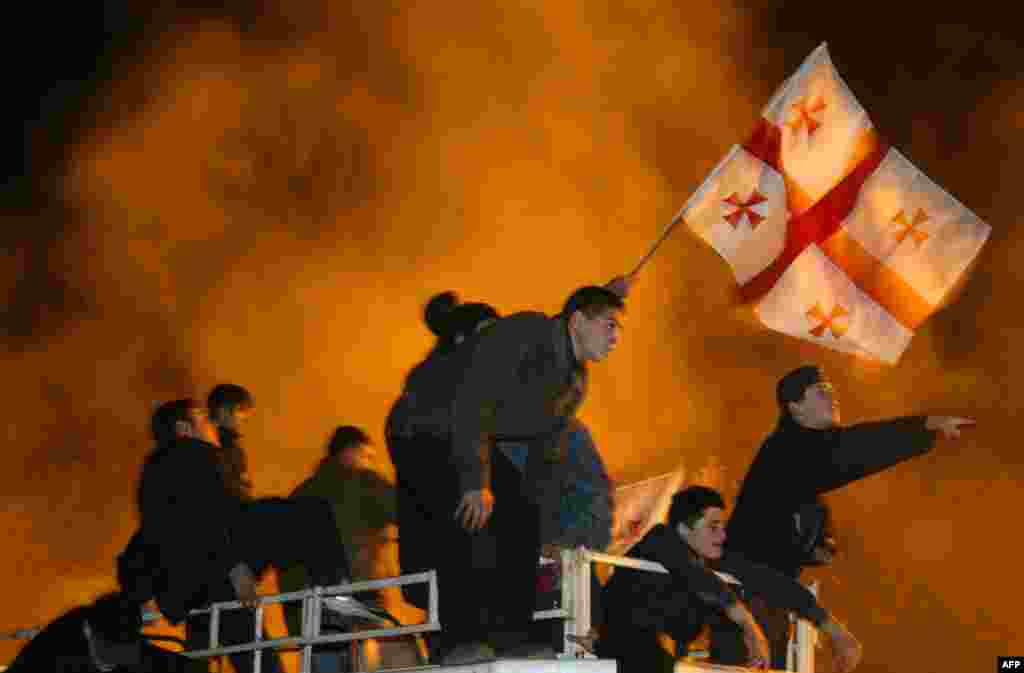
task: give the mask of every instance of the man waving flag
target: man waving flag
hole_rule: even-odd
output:
[[[744,301],[753,304],[760,321],[770,329],[831,348],[894,364],[906,349],[916,328],[945,302],[977,256],[991,228],[912,165],[900,152],[888,146],[831,63],[826,44],[821,44],[774,94],[748,143],[731,149],[677,216],[730,264]]]

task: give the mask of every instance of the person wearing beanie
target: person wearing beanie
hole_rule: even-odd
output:
[[[853,670],[861,653],[856,639],[818,603],[813,594],[791,578],[732,554],[724,554],[726,502],[718,491],[704,486],[691,486],[673,495],[666,524],[657,524],[628,552],[629,557],[661,563],[669,572],[665,574],[617,567],[604,591],[605,625],[597,646],[598,656],[617,659],[620,673],[671,673],[677,657],[682,657],[706,625],[726,625],[739,636],[737,646],[719,656],[712,654],[712,663],[762,668],[767,665],[769,653],[764,635],[739,594],[754,590],[777,606],[794,611],[831,635],[837,673]],[[659,635],[666,634],[676,641],[676,655],[663,649]]]
[[[435,337],[435,342],[426,357],[412,368],[406,377],[402,392],[390,409],[385,425],[386,446],[396,470],[396,492],[399,532],[399,564],[403,573],[413,573],[443,567],[449,572],[469,578],[472,568],[462,554],[452,554],[439,540],[446,536],[450,523],[450,503],[455,497],[456,481],[447,466],[450,461],[451,414],[450,403],[457,378],[459,351],[461,346],[476,333],[487,328],[501,317],[495,308],[483,302],[462,303],[454,291],[438,293],[428,301],[423,312],[424,323]],[[427,609],[429,595],[425,584],[402,586],[402,596],[411,604],[422,609]],[[446,617],[459,609],[457,598],[451,597],[441,609]]]
[[[742,483],[728,529],[728,549],[797,579],[803,567],[818,563],[828,550],[819,531],[826,529],[827,511],[821,496],[929,451],[940,434],[947,439],[958,439],[962,427],[974,424],[971,419],[943,416],[911,416],[844,426],[840,424],[840,409],[834,388],[819,366],[804,365],[781,377],[775,389],[780,418],[776,427],[761,446]],[[777,610],[767,609],[757,615],[772,644],[774,666],[784,665],[788,635],[788,616]]]

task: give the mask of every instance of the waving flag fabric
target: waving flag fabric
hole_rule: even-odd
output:
[[[941,305],[979,253],[991,228],[917,169],[901,153],[887,145],[832,64],[824,43],[772,97],[748,143],[733,148],[680,211],[691,230],[715,249],[730,265],[743,299],[753,304],[760,321],[770,329],[828,347],[895,364],[908,345],[916,328]]]
[[[614,497],[615,504],[613,534],[613,539],[607,551],[612,554],[623,555],[655,525],[665,520],[670,506],[672,497],[680,488],[684,481],[684,471],[681,466],[678,470],[639,482],[622,486],[616,489]]]

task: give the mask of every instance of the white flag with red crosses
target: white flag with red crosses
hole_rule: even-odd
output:
[[[954,286],[962,280],[990,234],[990,227],[917,169],[901,153],[887,145],[834,67],[823,43],[773,95],[748,143],[733,148],[679,212],[691,230],[717,251],[731,267],[744,301],[753,304],[760,321],[770,329],[828,347],[892,364],[898,361],[919,325],[947,301]]]

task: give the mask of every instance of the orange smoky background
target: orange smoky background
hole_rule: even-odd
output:
[[[1014,156],[1024,149],[1024,87],[1016,79],[1024,54],[1016,39],[965,19],[921,23],[918,10],[889,8],[882,23],[866,4],[821,15],[810,2],[786,3],[786,10],[726,2],[683,9],[668,0],[633,2],[416,3],[265,2],[209,12],[165,2],[140,19],[138,34],[86,101],[58,151],[58,169],[34,176],[42,205],[6,217],[0,291],[10,312],[4,341],[6,449],[0,456],[7,548],[0,565],[6,584],[0,631],[41,623],[113,586],[113,560],[136,526],[133,496],[154,404],[231,380],[254,391],[258,412],[248,432],[252,475],[259,494],[286,494],[314,467],[334,426],[360,424],[381,444],[383,420],[408,370],[431,346],[420,312],[430,295],[449,288],[508,313],[529,308],[555,312],[572,289],[627,272],[729,147],[744,138],[772,91],[820,41],[828,40],[837,66],[880,130],[918,166],[993,226],[993,235],[961,297],[923,326],[897,367],[881,368],[762,330],[738,316],[727,265],[680,228],[644,270],[630,297],[623,342],[610,361],[597,365],[584,412],[615,479],[627,483],[676,468],[720,470],[729,497],[775,418],[774,381],[808,359],[821,363],[838,385],[846,421],[925,412],[967,414],[980,423],[966,438],[844,490],[832,498],[844,553],[823,580],[822,600],[858,634],[867,648],[862,670],[985,670],[996,657],[1024,650],[1018,615],[1024,592],[1014,579],[1023,546],[1011,523],[1020,499],[1018,420],[1023,402],[1011,392],[1024,367],[1013,346],[1022,338],[1017,263],[1019,190]],[[17,649],[0,642],[0,662]]]

